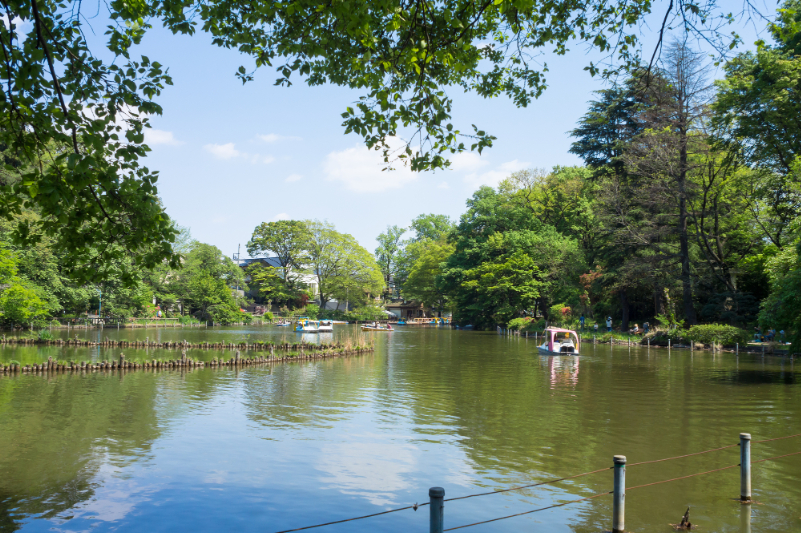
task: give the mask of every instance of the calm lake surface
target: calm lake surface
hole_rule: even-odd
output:
[[[375,353],[351,358],[250,368],[51,376],[0,377],[0,531],[239,531],[269,533],[428,501],[428,487],[443,486],[447,499],[609,467],[615,454],[627,455],[629,463],[680,455],[738,443],[739,432],[751,432],[755,441],[801,433],[801,368],[790,359],[744,355],[584,345],[582,357],[538,357],[534,342],[487,333],[411,327],[390,333],[378,333]],[[702,532],[801,531],[801,454],[753,465],[754,494],[760,505],[739,505],[739,468],[627,492],[626,525],[631,532],[670,532],[687,507]],[[445,528],[508,515],[612,489],[612,470],[557,484],[445,503]],[[611,529],[611,494],[581,503],[465,529],[477,532],[599,532]],[[79,330],[81,339],[225,341],[300,339],[300,335],[275,327],[193,329]],[[628,487],[738,464],[738,447],[699,456],[628,468]],[[428,532],[428,507],[313,530],[323,532]],[[121,349],[8,347],[0,349],[0,360],[31,363],[54,359],[116,359]],[[801,437],[752,445],[753,460],[801,451]],[[177,351],[124,349],[127,359],[177,358]],[[189,350],[190,357],[209,360],[221,351]],[[355,326],[338,326],[334,336],[356,334]]]

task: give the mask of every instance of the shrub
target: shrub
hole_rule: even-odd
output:
[[[718,324],[707,324],[705,325],[696,325],[689,328],[685,333],[686,337],[692,341],[707,344],[711,344],[714,342],[721,345],[734,345],[735,343],[746,344],[750,337],[748,331],[730,325]]]
[[[508,323],[507,328],[513,330],[519,330],[522,332],[530,332],[528,333],[538,332],[544,330],[546,323],[545,319],[536,320],[532,317],[524,317],[518,318],[512,320]]]
[[[572,318],[572,309],[564,303],[560,303],[552,306],[549,309],[549,317],[552,322],[556,324],[560,324],[569,323]]]
[[[308,304],[306,307],[306,315],[312,319],[317,319],[319,314],[320,314],[320,308],[318,305],[314,304]]]
[[[377,306],[371,306],[367,305],[353,310],[348,313],[347,316],[349,320],[363,321],[386,320],[388,316],[383,309]]]
[[[517,318],[513,319],[507,324],[507,328],[511,330],[521,330],[521,331],[525,328],[534,320],[530,317],[523,317],[521,318]]]
[[[344,310],[340,310],[336,309],[332,310],[331,309],[327,310],[321,310],[318,316],[319,319],[336,320],[341,321],[345,321],[349,318]]]
[[[49,330],[48,330],[43,329],[38,331],[38,340],[43,341],[50,341],[54,339],[53,335],[51,334]]]

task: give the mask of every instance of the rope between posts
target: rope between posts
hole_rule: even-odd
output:
[[[475,497],[502,493],[512,491],[554,483],[577,478],[609,470],[610,470],[614,467],[605,468],[575,475],[531,484],[487,492],[446,499],[443,501],[452,501],[465,499]]]
[[[758,441],[752,441],[752,444],[756,444],[780,440],[797,437],[801,437],[801,433],[799,434],[798,434],[787,436],[769,439]]]
[[[495,491],[445,499],[444,502],[458,500],[487,495],[495,494],[544,485],[577,478],[609,470],[613,467],[609,467],[575,475],[545,481],[532,484],[514,487]],[[292,529],[280,531],[276,533],[288,533],[305,530],[362,519],[383,515],[404,510],[413,509],[429,505],[430,501],[425,503],[417,504],[357,517],[308,526]]]
[[[292,529],[280,531],[276,533],[287,533],[304,530],[320,527],[342,523],[362,519],[368,518],[400,511],[414,508],[415,509],[424,506],[429,505],[429,501],[418,505],[417,504],[400,508],[385,511],[367,515],[345,519],[319,524]]]
[[[763,462],[785,457],[795,455],[801,454],[801,451],[797,452],[795,452],[778,456],[776,456],[769,458],[759,460],[755,461],[751,461],[751,464]]]
[[[592,499],[609,494],[613,494],[613,491],[608,491],[606,492],[598,493],[590,496],[545,507],[519,513],[492,519],[445,529],[442,531],[451,531],[497,521],[524,515],[564,506],[570,504]]]
[[[627,467],[637,466],[646,464],[650,464],[690,457],[727,449],[740,446],[740,443],[730,445],[704,451],[698,452],[672,457],[654,460],[645,461],[628,464]],[[757,441],[752,441],[751,444],[757,444],[786,439],[797,437],[801,437],[801,433],[793,435]]]
[[[649,464],[667,461],[677,459],[700,455],[716,451],[722,450],[739,446],[739,443],[734,444],[722,447],[699,452],[692,453],[678,456],[661,459],[645,461],[634,463],[628,464],[627,467]]]
[[[707,471],[669,479],[646,484],[630,487],[626,487],[626,491],[637,489],[669,482],[675,481],[707,474],[739,467],[742,465],[738,463],[739,464],[724,467]],[[800,452],[795,452],[754,461],[751,461],[751,464],[759,463],[773,460],[789,456],[801,454],[801,450]]]
[[[670,482],[698,476],[716,472],[738,467],[741,465],[737,464],[708,471],[688,475],[669,479],[650,483],[631,487],[626,487],[625,491],[627,491]]]

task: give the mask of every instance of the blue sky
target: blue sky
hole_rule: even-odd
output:
[[[517,169],[580,164],[580,159],[568,153],[571,140],[568,133],[585,111],[593,91],[604,87],[602,79],[592,77],[582,69],[598,55],[586,55],[584,46],[578,45],[566,56],[548,58],[548,89],[527,108],[518,108],[506,98],[489,99],[453,92],[456,127],[467,132],[473,123],[497,137],[496,145],[479,156],[473,153],[456,156],[451,170],[414,174],[403,168],[383,173],[380,154],[366,150],[357,135],[344,135],[340,115],[361,94],[333,86],[309,88],[300,82],[288,88],[273,86],[274,72],[264,69],[256,73],[256,80],[243,86],[233,75],[238,67],[249,62],[237,52],[214,47],[203,32],[191,37],[174,35],[161,29],[152,30],[137,51],[167,66],[175,82],[158,97],[165,115],[151,118],[152,129],[145,138],[153,150],[145,164],[160,173],[159,190],[169,214],[181,225],[189,227],[195,239],[215,245],[230,256],[240,243],[243,250],[254,228],[262,222],[285,218],[328,220],[340,231],[351,234],[371,252],[375,247],[375,236],[389,225],[408,226],[412,218],[421,213],[441,213],[456,218],[464,211],[465,201],[480,184],[493,185]],[[750,44],[754,31],[739,28]],[[654,42],[652,33],[644,34],[646,46]],[[775,3],[764,12],[774,12]]]

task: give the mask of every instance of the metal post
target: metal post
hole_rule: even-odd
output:
[[[669,337],[668,342],[668,347],[670,351],[671,345],[671,340]]]
[[[740,433],[740,452],[741,482],[740,497],[741,501],[751,501],[751,474],[750,463],[751,465],[750,445],[751,435],[748,433]]]
[[[430,533],[443,533],[444,525],[444,500],[445,490],[441,487],[432,487],[429,489],[430,503]]]
[[[613,505],[613,520],[612,533],[624,533],[625,501],[625,473],[626,457],[621,455],[617,455],[613,457],[614,465],[614,482]]]
[[[736,343],[736,355],[739,355],[739,343]]]

